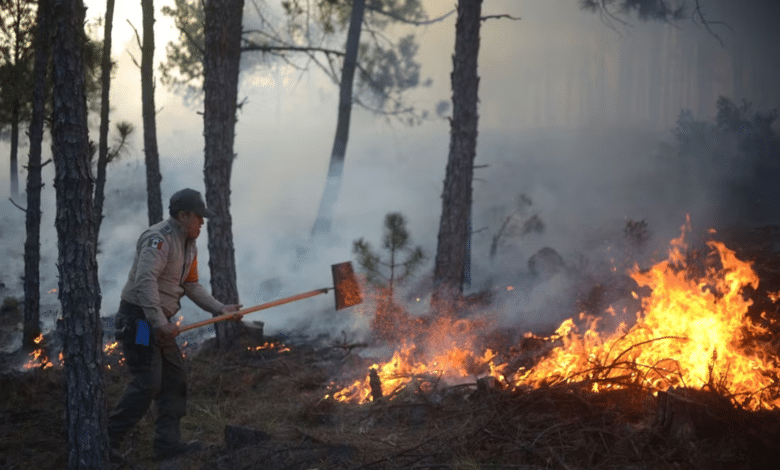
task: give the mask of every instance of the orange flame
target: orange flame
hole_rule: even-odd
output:
[[[30,359],[23,366],[23,368],[28,370],[36,368],[47,369],[54,366],[43,349],[40,348],[33,351],[29,354]]]
[[[397,350],[389,362],[371,365],[381,380],[383,396],[391,397],[422,375],[464,379],[478,370],[493,377],[510,389],[535,388],[562,382],[586,382],[596,392],[636,386],[655,392],[676,387],[710,388],[727,396],[735,403],[752,410],[780,408],[780,386],[776,359],[770,346],[755,338],[767,331],[745,317],[752,301],[743,297],[742,290],[747,287],[757,288],[759,280],[749,263],[740,260],[723,243],[711,241],[708,245],[718,259],[697,276],[686,262],[685,226],[682,235],[672,241],[668,259],[645,271],[635,267],[630,274],[637,284],[650,288],[650,295],[642,299],[642,311],[636,312],[633,327],[623,320],[609,332],[603,324],[607,318],[586,318],[584,326],[571,319],[564,321],[550,339],[556,346],[532,368],[507,371],[508,363],[498,363],[493,351],[473,352],[469,346],[451,346],[444,352],[420,361],[413,346],[405,345]],[[366,377],[333,393],[333,400],[362,403],[371,400],[370,381]],[[439,324],[430,329],[430,336],[444,336],[452,331]],[[616,318],[615,310],[610,308],[607,313]]]
[[[119,345],[117,340],[104,344],[104,354],[107,356],[119,356],[119,358],[116,362],[117,365],[123,365],[125,360],[122,349],[118,347]],[[106,362],[106,368],[111,371],[111,365],[113,364]],[[115,360],[108,358],[104,360],[113,362]]]
[[[272,350],[270,349],[276,350],[276,352],[288,352],[292,350],[283,343],[279,342],[280,343],[272,342],[266,342],[261,345],[254,347],[248,346],[247,349],[249,351]]]
[[[749,264],[736,258],[734,252],[718,242],[708,242],[709,246],[717,252],[722,269],[708,268],[704,276],[697,279],[683,269],[682,238],[674,240],[669,260],[659,263],[646,273],[636,269],[630,274],[638,284],[652,288],[652,294],[642,300],[643,312],[637,312],[635,325],[629,328],[624,322],[610,335],[602,336],[598,331],[598,320],[593,320],[586,331],[580,335],[569,319],[563,323],[569,327],[558,331],[563,344],[552,351],[550,355],[531,369],[517,371],[511,380],[517,386],[540,386],[546,383],[593,380],[593,391],[620,388],[634,383],[656,391],[682,386],[699,388],[710,387],[726,393],[736,402],[749,409],[779,407],[777,372],[768,347],[754,340],[749,348],[744,346],[747,340],[765,330],[746,319],[747,308],[753,303],[742,296],[742,289],[749,286],[755,289],[759,281]]]

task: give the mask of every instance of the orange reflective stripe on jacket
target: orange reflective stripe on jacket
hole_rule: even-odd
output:
[[[198,268],[197,257],[195,257],[192,263],[191,267],[187,276],[184,281],[185,282],[198,282],[199,278],[198,277]]]

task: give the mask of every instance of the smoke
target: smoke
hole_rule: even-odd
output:
[[[751,99],[759,110],[780,106],[777,88],[778,55],[767,52],[776,37],[775,6],[765,18],[759,15],[761,4],[712,2],[714,18],[730,18],[734,33],[723,33],[724,48],[702,28],[641,23],[614,32],[593,15],[580,11],[576,1],[520,2],[509,0],[486,4],[484,14],[510,13],[522,21],[484,21],[480,57],[480,126],[476,164],[489,166],[475,171],[469,294],[487,290],[494,296],[490,312],[498,325],[543,330],[577,313],[581,297],[597,282],[613,281],[635,262],[643,266],[662,257],[689,213],[695,232],[729,223],[724,207],[723,174],[701,165],[682,172],[671,129],[681,110],[690,108],[697,119],[713,120],[717,95]],[[239,99],[247,101],[238,115],[232,188],[232,216],[240,298],[245,307],[331,284],[330,264],[352,260],[352,241],[361,237],[378,245],[386,212],[401,212],[406,217],[413,244],[422,246],[428,258],[420,274],[398,295],[416,315],[425,312],[438,235],[442,184],[449,146],[449,122],[435,120],[413,128],[402,127],[357,108],[353,112],[342,187],[331,236],[314,244],[308,239],[324,184],[334,131],[339,89],[318,72],[301,76],[287,68],[249,61],[244,65]],[[99,258],[104,317],[115,313],[139,234],[147,227],[141,136],[136,134],[130,156],[109,167]],[[203,192],[202,117],[162,87],[157,87],[158,131],[162,170],[164,207],[174,191],[188,186]],[[370,321],[371,304],[335,313],[329,294],[248,315],[247,320],[265,321],[267,333],[290,331],[362,334]],[[433,78],[433,86],[410,94],[410,102],[424,108],[450,98],[449,79],[455,18],[417,29],[422,76]],[[0,190],[0,225],[3,295],[22,296],[24,217]],[[44,294],[56,286],[57,249],[54,222],[53,166],[46,166],[42,234],[41,289],[46,309],[57,310],[56,297]],[[112,97],[118,120],[141,115],[137,70],[122,50]],[[545,246],[556,250],[564,264],[547,278],[532,274],[527,260]],[[650,236],[641,249],[630,246],[623,233],[627,220],[646,221]],[[500,236],[493,257],[490,249],[506,217],[516,213],[520,195],[531,201],[517,217],[516,230]],[[209,286],[207,237],[198,240],[202,283]],[[209,317],[185,298],[181,312],[187,324]],[[431,18],[448,12],[452,1],[425,2]],[[535,215],[544,228],[523,233],[523,224]],[[0,181],[8,181],[7,165],[0,167]],[[1,142],[0,155],[8,155],[7,143]],[[739,179],[749,185],[749,174]]]

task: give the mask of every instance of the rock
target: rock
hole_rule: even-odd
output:
[[[548,278],[564,269],[564,263],[562,258],[558,252],[552,248],[548,247],[544,247],[531,256],[528,261],[528,268],[532,275],[544,278]]]

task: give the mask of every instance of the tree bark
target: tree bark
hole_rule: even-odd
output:
[[[45,106],[47,91],[47,65],[51,43],[51,21],[49,0],[39,0],[37,14],[37,29],[36,33],[32,111],[29,128],[30,150],[28,159],[26,225],[24,291],[24,314],[23,347],[28,350],[35,347],[34,339],[41,333],[40,322],[40,252],[41,190],[43,185],[41,181],[41,161]]]
[[[63,346],[65,381],[65,419],[69,469],[108,469],[108,446],[103,388],[102,329],[96,305],[100,290],[97,277],[94,219],[84,76],[81,52],[82,41],[86,35],[83,29],[85,10],[81,0],[53,0],[54,35],[53,40],[53,122],[52,131],[55,168],[56,212],[55,224],[58,236],[58,249],[59,297],[64,321]]]
[[[214,297],[227,304],[238,303],[235,259],[230,208],[230,183],[234,154],[233,150],[235,130],[243,6],[244,0],[206,0],[205,5],[204,98],[204,126],[205,152],[204,171],[206,192],[205,196],[208,207],[216,213],[217,217],[209,219],[207,227],[211,286]],[[217,340],[220,348],[229,345],[237,330],[236,325],[228,322],[221,322],[216,325]]]
[[[156,132],[156,114],[154,98],[154,80],[153,69],[154,47],[154,9],[153,0],[141,0],[143,21],[142,57],[141,61],[142,107],[144,134],[144,144],[147,184],[148,210],[149,226],[163,220],[163,209],[160,185],[161,179]]]
[[[107,0],[106,8],[103,50],[101,68],[101,104],[97,170],[96,185],[94,198],[95,220],[95,238],[99,241],[99,233],[103,217],[104,192],[106,176],[106,169],[108,158],[109,101],[112,62],[111,64],[112,26],[115,0]]]
[[[20,119],[19,112],[20,104],[18,99],[14,99],[12,106],[11,141],[10,166],[11,195],[14,197],[18,196],[19,191],[18,188],[19,184],[18,179],[18,147],[19,123]]]
[[[348,138],[352,104],[352,95],[355,69],[356,69],[358,49],[365,4],[365,0],[353,0],[352,9],[340,84],[340,95],[336,131],[325,186],[316,218],[312,231],[311,236],[325,235],[330,232],[335,206],[337,202],[342,180],[343,169]]]
[[[453,57],[452,88],[453,116],[451,120],[451,140],[442,197],[442,210],[434,272],[434,289],[431,302],[432,310],[438,314],[452,313],[455,301],[462,295],[466,262],[472,199],[473,164],[476,152],[478,121],[477,107],[479,78],[477,74],[481,4],[482,0],[459,0],[457,10],[455,53]]]
[[[18,196],[18,139],[20,116],[20,102],[18,97],[13,100],[12,107],[11,138],[10,169],[11,194],[12,198]],[[21,78],[21,65],[22,33],[21,29],[22,17],[22,9],[20,5],[16,5],[14,24],[14,49],[13,76],[16,82],[15,87],[19,86],[19,81]]]

